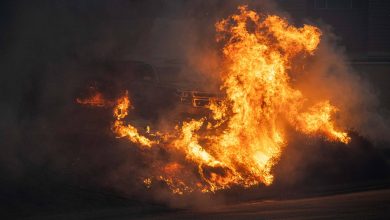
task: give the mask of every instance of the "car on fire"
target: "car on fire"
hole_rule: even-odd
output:
[[[132,114],[138,121],[156,122],[161,115],[175,114],[175,117],[199,117],[209,113],[209,111],[207,107],[212,99],[217,100],[222,96],[214,92],[205,91],[198,89],[196,83],[173,83],[162,79],[165,74],[172,74],[173,78],[177,78],[173,70],[169,69],[161,70],[147,63],[139,61],[116,61],[104,64],[104,69],[103,74],[99,77],[92,79],[94,86],[98,90],[102,92],[108,97],[117,97],[124,91],[128,91],[129,96],[133,107]]]

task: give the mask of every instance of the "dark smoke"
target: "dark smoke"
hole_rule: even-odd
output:
[[[147,157],[153,157],[138,150],[125,140],[115,139],[110,130],[111,116],[110,109],[92,109],[77,105],[74,100],[92,79],[103,79],[114,85],[116,81],[126,80],[125,76],[111,74],[110,63],[119,60],[141,60],[158,66],[170,60],[181,64],[183,77],[196,81],[206,89],[217,89],[220,54],[214,40],[214,22],[230,14],[244,1],[129,1],[120,0],[108,1],[44,0],[40,1],[8,1],[2,5],[1,68],[1,135],[0,174],[2,178],[0,190],[6,204],[12,198],[11,204],[19,205],[20,201],[50,200],[56,197],[45,191],[43,198],[40,189],[60,188],[55,193],[60,193],[63,185],[112,193],[116,195],[139,200],[166,202],[176,205],[186,200],[195,204],[215,200],[222,201],[221,193],[214,195],[195,195],[190,199],[172,197],[164,187],[146,190],[139,177],[149,170]],[[330,186],[346,188],[388,179],[389,175],[388,122],[378,111],[380,104],[371,86],[353,73],[344,56],[331,40],[325,40],[309,67],[300,74],[294,75],[298,83],[303,77],[308,84],[296,84],[304,92],[316,87],[318,92],[310,95],[329,98],[343,112],[347,112],[348,117],[339,120],[339,124],[351,128],[353,141],[351,145],[347,146],[299,137],[287,147],[275,171],[276,180],[274,186],[245,190],[239,188],[228,191],[225,196],[232,200],[251,199],[276,196],[289,196],[295,192],[300,195]],[[278,12],[276,4],[265,1],[255,3],[248,1],[254,9],[266,12]]]

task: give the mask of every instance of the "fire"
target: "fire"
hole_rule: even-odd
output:
[[[123,121],[128,114],[129,108],[132,108],[130,101],[128,97],[128,91],[124,95],[114,102],[104,99],[103,95],[96,91],[93,87],[93,93],[91,97],[82,99],[77,97],[76,101],[77,103],[96,107],[105,107],[114,106],[113,114],[114,120],[112,128],[112,131],[116,134],[118,138],[126,137],[133,142],[142,146],[147,147],[151,147],[154,142],[150,140],[146,137],[140,134],[136,128],[130,124],[127,124]]]
[[[77,97],[76,102],[80,104],[93,106],[98,107],[103,107],[111,105],[111,103],[107,102],[104,98],[102,94],[98,92],[95,92],[91,97],[83,99],[82,98],[78,98]]]
[[[331,105],[330,105],[329,101],[324,101],[326,102],[321,102],[310,108],[308,112],[303,113],[298,116],[298,126],[303,133],[309,134],[321,131],[331,140],[336,140],[340,141],[344,143],[349,143],[350,138],[346,132],[338,131],[334,128],[334,125],[331,120],[331,114],[337,111],[337,108]]]
[[[117,100],[117,104],[115,105],[113,115],[114,113],[115,120],[113,124],[112,131],[116,134],[118,138],[126,137],[131,141],[142,146],[147,147],[151,147],[154,142],[149,139],[146,137],[140,134],[136,128],[130,124],[126,124],[123,120],[128,114],[128,110],[131,105],[127,92],[126,93],[123,97],[122,97]]]
[[[318,28],[308,25],[298,28],[288,24],[286,20],[278,16],[259,14],[241,5],[238,13],[216,23],[217,41],[223,43],[224,70],[221,74],[222,83],[221,90],[226,96],[221,102],[212,102],[208,107],[211,112],[210,116],[181,122],[169,132],[153,131],[149,127],[143,136],[133,125],[124,122],[131,104],[127,94],[117,100],[113,112],[114,119],[112,131],[119,137],[126,137],[138,146],[149,148],[162,148],[169,153],[183,156],[175,162],[158,161],[161,167],[144,179],[144,183],[148,188],[153,186],[153,181],[163,181],[176,195],[194,191],[209,192],[229,188],[234,185],[249,187],[260,184],[269,185],[273,182],[272,168],[278,161],[287,142],[285,128],[289,126],[307,135],[324,135],[328,140],[349,143],[350,138],[346,132],[337,127],[331,116],[338,110],[327,100],[309,100],[298,90],[292,86],[290,76],[294,59],[303,59],[314,54],[320,41],[321,32]],[[85,104],[89,102],[79,102]]]

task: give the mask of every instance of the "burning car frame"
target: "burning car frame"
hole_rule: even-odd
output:
[[[103,97],[95,95],[84,100],[78,99],[79,103],[95,105],[99,107],[111,102],[113,110],[112,130],[118,138],[126,138],[142,150],[159,148],[172,155],[173,161],[152,160],[150,165],[159,168],[151,171],[142,177],[147,187],[153,187],[154,181],[163,181],[175,195],[197,191],[204,192],[212,192],[229,188],[235,185],[249,187],[261,184],[270,185],[273,181],[272,169],[278,161],[287,142],[285,127],[292,127],[297,131],[307,135],[325,136],[329,141],[336,141],[348,144],[351,139],[344,130],[338,126],[332,115],[339,110],[328,100],[310,100],[299,90],[292,86],[289,74],[296,59],[303,59],[314,55],[320,41],[321,31],[316,27],[308,25],[299,28],[291,25],[283,18],[273,15],[259,14],[245,6],[239,6],[238,13],[216,22],[217,41],[223,43],[222,53],[225,60],[221,80],[220,94],[193,90],[181,90],[161,83],[152,66],[141,62],[129,62],[116,65],[114,69],[121,75],[126,76],[129,80],[120,80],[115,87],[122,88],[121,96],[108,102],[96,100]],[[181,117],[170,124],[173,128],[160,130],[158,124],[154,123],[158,120],[157,112],[169,112],[178,104],[184,106],[186,117]],[[132,121],[126,119],[129,114],[146,119],[151,122],[142,132]]]

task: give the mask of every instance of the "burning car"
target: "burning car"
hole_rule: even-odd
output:
[[[133,61],[114,63],[110,76],[114,76],[115,88],[122,92],[111,101],[105,100],[101,103],[112,103],[113,111],[112,131],[119,138],[126,138],[136,147],[142,149],[157,149],[171,155],[172,161],[156,156],[148,161],[151,169],[140,177],[149,188],[156,182],[164,182],[173,193],[180,194],[197,191],[204,192],[214,192],[238,185],[246,188],[260,184],[269,185],[274,181],[273,168],[280,158],[289,138],[286,127],[293,128],[297,131],[310,136],[324,136],[329,140],[348,144],[351,139],[345,128],[339,126],[333,116],[339,109],[326,98],[309,100],[304,93],[292,85],[289,72],[298,57],[303,59],[313,55],[319,44],[321,32],[317,27],[306,25],[300,28],[291,25],[283,18],[276,16],[261,16],[244,6],[239,6],[238,13],[216,23],[217,40],[225,44],[222,50],[225,67],[220,75],[222,95],[201,91],[197,89],[180,89],[172,84],[162,82],[153,67],[147,63]],[[178,115],[177,106],[184,106],[184,117],[171,121],[164,127],[154,126],[160,115],[166,118],[171,114]],[[142,132],[132,120],[140,118],[149,120],[154,128]],[[247,28],[248,19],[253,23],[254,28]],[[198,116],[208,112],[210,117]],[[198,117],[186,117],[188,113]],[[92,95],[91,99],[96,103],[96,99]]]
[[[213,100],[218,101],[222,96],[216,93],[185,88],[176,84],[162,81],[160,75],[154,66],[147,63],[139,61],[116,61],[109,64],[105,64],[106,70],[111,77],[103,76],[99,78],[94,78],[90,83],[89,91],[86,92],[88,97],[94,97],[85,103],[94,106],[103,106],[108,103],[103,102],[104,98],[118,97],[122,91],[127,91],[134,107],[133,114],[137,121],[144,121],[155,122],[161,114],[176,108],[177,117],[192,117],[203,116],[209,112],[207,107]],[[78,98],[78,102],[83,103],[82,99]],[[191,85],[192,89],[197,85]],[[91,93],[97,93],[92,96]]]

